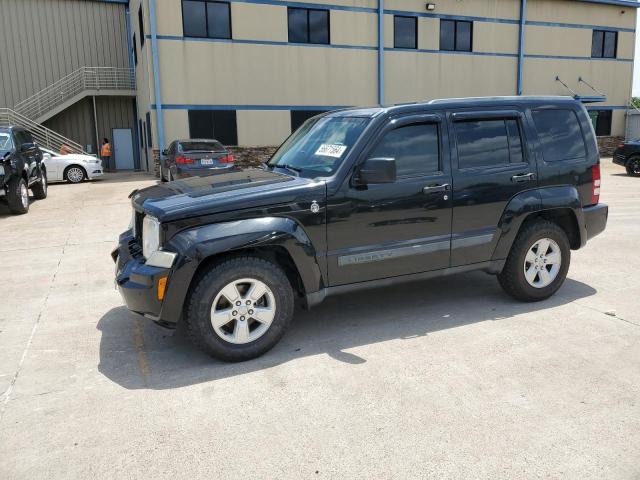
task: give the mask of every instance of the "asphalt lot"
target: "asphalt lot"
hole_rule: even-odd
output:
[[[169,337],[148,321],[129,314],[113,286],[114,265],[109,255],[119,232],[127,227],[130,214],[128,192],[156,182],[144,174],[115,175],[95,183],[51,185],[48,199],[32,203],[28,216],[9,216],[5,205],[0,205],[2,288],[0,319],[0,473],[1,479],[226,478],[501,478],[640,479],[640,211],[640,179],[623,176],[623,169],[604,159],[602,201],[611,205],[608,230],[574,255],[567,282],[555,297],[539,304],[519,304],[503,294],[493,276],[475,273],[333,298],[311,312],[299,311],[292,329],[275,349],[260,359],[241,364],[222,364],[193,349],[182,332]]]

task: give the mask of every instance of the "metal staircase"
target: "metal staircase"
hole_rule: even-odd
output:
[[[46,148],[53,150],[57,152],[63,144],[68,145],[73,153],[81,153],[86,154],[81,145],[40,124],[35,122],[15,111],[8,108],[0,108],[0,126],[20,126],[28,129],[38,144]]]
[[[82,67],[57,81],[35,94],[15,105],[14,111],[29,119],[41,123],[56,115],[87,96],[135,96],[135,78],[134,71],[129,68],[101,67]]]

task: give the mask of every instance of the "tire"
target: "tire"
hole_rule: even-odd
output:
[[[518,300],[528,302],[540,301],[549,298],[560,288],[566,277],[570,264],[571,252],[569,240],[564,230],[553,222],[540,220],[525,227],[518,235],[512,246],[503,270],[498,276],[498,281],[506,293]],[[540,248],[545,248],[546,253],[541,251]],[[544,246],[548,240],[548,249]],[[553,254],[559,252],[559,257]],[[547,272],[543,275],[543,268]]]
[[[244,361],[258,357],[272,348],[284,334],[293,317],[294,301],[293,289],[283,270],[272,262],[257,257],[247,256],[230,258],[214,265],[195,279],[187,299],[185,315],[187,331],[192,342],[198,347],[213,357],[223,361],[232,362]],[[256,304],[247,306],[246,302],[251,296],[249,291],[252,286],[261,284],[265,292],[263,296],[258,296]],[[267,317],[271,314],[271,320],[265,323],[259,322],[252,317],[258,309],[262,310],[261,316]],[[235,282],[239,282],[239,287],[234,289],[228,287]],[[211,314],[215,311],[219,312],[217,317]],[[237,301],[241,302],[240,306],[236,306]],[[226,298],[236,295],[234,299]],[[245,284],[245,279],[251,282]]]
[[[627,173],[629,176],[638,177],[640,176],[640,156],[634,156],[629,159],[626,168]]]
[[[81,167],[77,165],[70,165],[65,169],[64,174],[64,178],[67,182],[72,183],[82,183],[87,177],[85,170]]]
[[[21,177],[14,177],[9,182],[7,190],[7,200],[10,212],[14,214],[26,214],[29,209],[28,189],[26,181]],[[26,194],[26,200],[24,199]]]
[[[162,166],[162,164],[160,164],[159,171],[160,169],[159,175],[160,173],[160,181],[163,183],[167,182],[167,179],[166,179],[164,174],[164,170]]]
[[[33,191],[34,198],[39,200],[47,198],[48,186],[47,178],[46,174],[46,170],[43,169],[41,172],[41,179],[31,187],[32,193]]]

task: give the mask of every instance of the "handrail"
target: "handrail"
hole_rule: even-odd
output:
[[[133,70],[129,68],[105,67],[82,67],[15,105],[14,110],[25,117],[37,119],[63,104],[70,99],[87,90],[125,90],[130,91],[135,90],[135,78]]]
[[[77,153],[86,154],[81,145],[46,127],[9,108],[0,108],[0,126],[21,126],[28,130],[32,135],[38,144],[52,150],[57,152],[63,144],[67,145],[72,153]]]

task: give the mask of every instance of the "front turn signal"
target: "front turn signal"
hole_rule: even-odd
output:
[[[167,277],[166,276],[158,279],[157,284],[157,296],[158,300],[162,301],[164,299],[166,288],[167,281]]]

